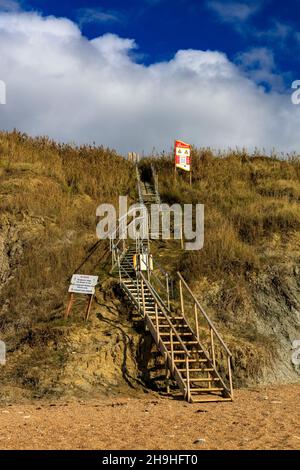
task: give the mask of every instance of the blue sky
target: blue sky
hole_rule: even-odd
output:
[[[40,10],[43,14],[67,17],[78,23],[86,36],[92,38],[110,32],[126,38],[134,38],[140,50],[139,60],[146,64],[169,59],[180,49],[216,50],[225,52],[232,61],[238,60],[239,53],[254,48],[267,48],[274,56],[274,69],[284,75],[286,85],[290,87],[290,82],[297,74],[300,67],[300,0],[287,0],[283,1],[273,0],[243,0],[237,1],[215,0],[96,0],[50,1],[32,0],[22,4],[26,7]]]
[[[48,134],[56,139],[81,143],[95,142],[113,147],[122,152],[133,150],[149,152],[154,147],[160,150],[168,148],[175,137],[200,145],[218,148],[241,146],[300,152],[300,141],[298,137],[300,107],[291,103],[291,83],[300,78],[300,0],[275,1],[271,0],[138,0],[88,0],[82,1],[0,0],[0,78],[7,86],[7,105],[0,107],[0,128],[9,130],[15,127],[32,135]]]

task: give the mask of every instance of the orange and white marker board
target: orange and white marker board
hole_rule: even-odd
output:
[[[182,141],[176,140],[175,143],[175,167],[189,172],[191,171],[191,145],[188,144]]]

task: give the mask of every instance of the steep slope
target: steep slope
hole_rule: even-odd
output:
[[[24,393],[39,396],[55,393],[75,393],[95,389],[105,390],[111,384],[126,385],[125,374],[136,376],[135,347],[132,352],[130,345],[140,339],[128,321],[126,312],[119,305],[110,287],[105,287],[106,300],[94,307],[98,317],[93,316],[93,322],[86,326],[83,321],[84,299],[77,301],[71,319],[66,322],[63,318],[70,276],[81,265],[80,272],[97,274],[105,279],[110,267],[107,257],[107,246],[104,241],[96,245],[96,207],[103,202],[115,202],[120,194],[130,194],[133,188],[132,166],[114,152],[102,148],[62,146],[45,138],[33,139],[18,133],[0,134],[0,338],[7,343],[7,365],[0,368],[0,393],[4,398]],[[110,306],[109,295],[114,299],[115,306]],[[125,366],[124,349],[128,358]],[[98,292],[99,303],[103,294]]]
[[[119,194],[127,194],[135,201],[136,195],[134,166],[110,149],[61,145],[44,138],[36,139],[15,132],[0,134],[0,338],[7,343],[7,365],[0,369],[0,396],[4,399],[37,396],[130,393],[136,394],[146,390],[145,386],[158,387],[164,383],[160,359],[150,353],[154,345],[140,323],[133,323],[130,306],[124,304],[115,279],[110,278],[110,261],[106,241],[96,245],[96,207],[103,202],[116,203]],[[205,204],[205,247],[199,252],[182,253],[175,242],[156,244],[154,248],[162,264],[171,271],[181,270],[221,331],[234,354],[234,385],[280,381],[297,381],[300,375],[293,369],[290,358],[291,340],[300,339],[299,326],[300,194],[299,161],[285,161],[237,153],[215,156],[209,151],[193,150],[193,185],[183,178],[174,179],[172,161],[168,157],[144,160],[145,169],[153,162],[158,170],[161,195],[166,202],[200,202]],[[70,277],[80,266],[80,272],[99,275],[101,282],[89,324],[83,322],[84,299],[76,302],[72,316],[67,320],[63,319]]]
[[[178,268],[190,283],[201,301],[220,329],[234,355],[234,375],[236,385],[263,382],[286,382],[299,380],[299,374],[292,365],[291,357],[292,340],[300,338],[300,280],[299,275],[300,243],[300,161],[295,156],[284,159],[274,156],[269,158],[255,154],[251,156],[243,152],[229,152],[223,155],[214,156],[210,150],[193,150],[192,156],[193,168],[193,181],[190,187],[187,175],[179,174],[175,180],[172,155],[143,161],[144,174],[149,174],[149,165],[154,164],[159,175],[159,185],[162,199],[170,203],[202,203],[205,207],[205,240],[203,250],[183,252],[170,267],[175,272]]]

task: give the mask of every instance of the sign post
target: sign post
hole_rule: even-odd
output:
[[[175,176],[176,178],[177,168],[190,173],[190,186],[192,182],[191,163],[191,145],[179,140],[175,140]]]
[[[95,294],[95,287],[98,283],[98,276],[84,275],[78,274],[74,274],[72,277],[70,286],[68,291],[70,295],[65,315],[65,319],[69,317],[74,301],[74,294],[83,294],[88,296],[88,302],[85,314],[85,320],[87,321],[89,317],[93,299]]]

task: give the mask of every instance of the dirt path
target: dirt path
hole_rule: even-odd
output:
[[[120,398],[114,399],[102,398],[98,401],[78,402],[69,401],[39,402],[21,405],[0,406],[0,449],[170,449],[300,449],[300,385],[285,386],[261,388],[236,391],[234,403],[196,404],[190,405],[182,401],[148,395],[143,398]]]

